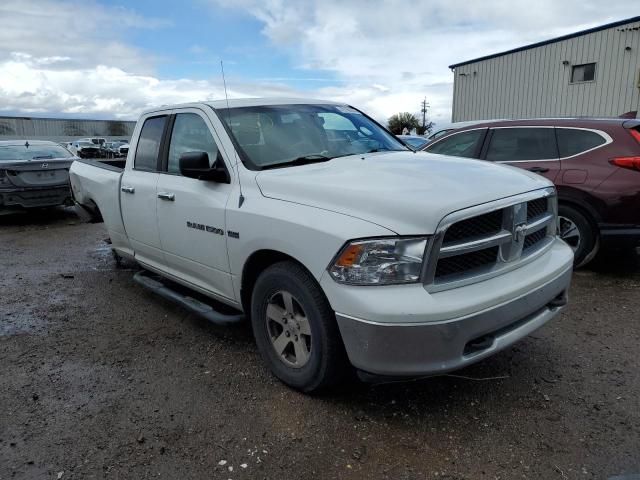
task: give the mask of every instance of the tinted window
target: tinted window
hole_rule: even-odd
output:
[[[207,152],[211,166],[216,159],[218,154],[218,149],[214,140],[205,122],[199,115],[191,113],[177,114],[172,132],[168,160],[168,167],[167,169],[169,173],[180,173],[179,164],[179,157],[186,152]]]
[[[153,171],[157,170],[157,164],[161,140],[167,116],[148,118],[144,124],[138,141],[134,164],[135,169]]]
[[[602,136],[594,132],[582,130],[563,128],[557,128],[556,132],[560,157],[566,157],[578,154],[596,147],[605,143],[606,141]]]
[[[501,128],[493,130],[488,150],[486,155],[486,159],[492,161],[540,160],[558,158],[556,147],[556,142],[553,128]]]
[[[480,143],[485,133],[485,129],[477,129],[454,134],[435,143],[427,147],[425,151],[432,153],[454,156],[458,156],[471,158],[475,157]]]
[[[404,138],[405,143],[406,143],[415,148],[418,149],[423,146],[427,143],[427,139],[419,138],[412,137],[410,138]]]
[[[26,141],[24,145],[4,145],[0,146],[0,161],[33,160],[38,160],[60,158],[70,158],[73,156],[69,151],[62,147],[54,144],[48,145],[30,145]]]
[[[579,65],[575,65],[572,67],[571,78],[571,83],[575,83],[591,81],[595,80],[595,63],[591,63],[587,64]]]

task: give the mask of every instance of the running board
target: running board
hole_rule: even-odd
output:
[[[230,325],[242,322],[246,317],[242,314],[228,314],[222,313],[216,310],[210,305],[183,294],[162,283],[162,278],[144,271],[140,271],[134,275],[133,279],[139,284],[168,300],[175,302],[190,311],[200,316],[217,325]]]

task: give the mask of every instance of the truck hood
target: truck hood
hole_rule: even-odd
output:
[[[255,178],[264,197],[299,203],[356,217],[382,226],[402,235],[433,234],[441,219],[451,212],[526,192],[551,186],[550,182],[542,177],[517,168],[494,164],[485,161],[423,153],[403,152],[382,152],[373,154],[342,157],[323,163],[261,171]]]

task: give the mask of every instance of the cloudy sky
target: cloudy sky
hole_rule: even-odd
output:
[[[220,73],[220,60],[224,61],[229,96],[299,96],[343,100],[359,107],[381,120],[399,111],[418,112],[420,101],[426,96],[431,107],[430,116],[441,127],[450,121],[453,76],[447,65],[640,14],[637,0],[609,0],[606,4],[593,0],[485,0],[481,2],[469,0],[207,0],[74,1],[70,0],[0,0],[0,114],[59,115],[88,118],[133,118],[147,106],[224,97]]]

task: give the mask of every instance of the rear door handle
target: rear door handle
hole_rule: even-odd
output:
[[[158,198],[168,201],[174,201],[175,199],[175,194],[166,192],[160,192],[157,194]]]
[[[122,186],[121,189],[122,192],[133,194],[135,193],[135,189],[134,187],[126,186]]]
[[[541,167],[531,167],[533,168],[529,168],[528,170],[535,173],[545,173],[549,171],[549,168]]]

